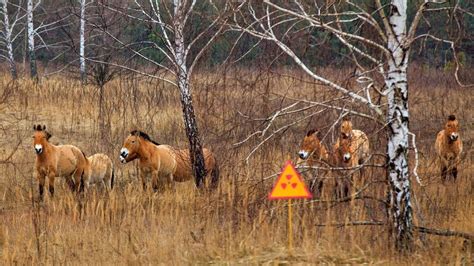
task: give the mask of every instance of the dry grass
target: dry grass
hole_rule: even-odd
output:
[[[182,147],[186,145],[178,96],[176,90],[158,82],[124,78],[108,83],[106,90],[104,139],[99,139],[98,94],[94,87],[81,88],[77,82],[63,77],[43,81],[38,86],[22,79],[17,86],[7,85],[7,78],[0,79],[1,87],[12,92],[0,106],[0,198],[0,246],[1,264],[207,264],[319,263],[418,264],[469,264],[473,262],[473,250],[462,239],[431,236],[416,240],[417,250],[411,255],[400,258],[391,250],[386,226],[319,227],[320,224],[374,220],[385,221],[384,204],[373,200],[358,200],[340,203],[328,202],[333,198],[329,190],[323,196],[324,202],[297,201],[294,215],[295,249],[290,257],[286,250],[286,202],[269,202],[266,198],[275,178],[267,178],[278,172],[288,156],[293,158],[303,134],[313,126],[328,134],[325,143],[334,143],[334,129],[329,127],[337,116],[338,112],[326,110],[288,129],[268,142],[245,164],[244,159],[259,139],[254,139],[241,146],[232,145],[261,127],[261,122],[246,118],[238,112],[255,118],[264,116],[289,102],[291,97],[324,100],[336,97],[331,91],[297,77],[290,77],[244,71],[203,75],[195,79],[195,101],[204,142],[218,154],[222,180],[217,193],[198,192],[191,183],[179,184],[175,190],[157,194],[142,192],[135,164],[119,165],[118,152],[128,131],[133,128],[141,128],[160,142]],[[449,75],[429,70],[414,69],[412,77],[424,77],[411,80],[411,129],[418,137],[418,148],[421,153],[420,172],[425,188],[413,183],[417,201],[415,211],[423,215],[414,217],[417,224],[435,228],[448,228],[473,233],[474,196],[473,191],[472,140],[474,133],[472,114],[472,91],[457,88]],[[108,196],[99,189],[79,198],[68,191],[62,180],[57,181],[57,193],[54,199],[47,198],[39,205],[34,199],[38,193],[32,170],[34,159],[31,143],[32,126],[35,122],[45,124],[53,135],[52,142],[75,144],[89,154],[103,151],[113,158],[116,166],[118,186]],[[465,146],[464,158],[458,181],[452,184],[441,184],[438,171],[434,166],[433,145],[436,133],[449,113],[456,113],[460,120]],[[383,155],[385,136],[376,123],[355,117],[354,124],[369,133],[375,152]],[[371,169],[370,178],[375,182],[363,194],[384,200],[385,189],[384,172],[379,169]],[[273,130],[297,118],[286,117],[274,122]],[[346,106],[365,111],[345,100],[340,101]],[[314,109],[294,116],[301,117],[319,109]],[[328,68],[334,76],[339,73]]]

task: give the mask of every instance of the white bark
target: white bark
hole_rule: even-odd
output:
[[[87,77],[86,74],[85,50],[85,16],[86,0],[80,0],[80,42],[79,40],[80,49],[79,53],[80,57],[80,71],[81,83],[85,83]]]
[[[193,6],[195,1],[192,2],[190,8],[186,10],[186,1],[180,0],[173,0],[174,8],[173,26],[174,32],[174,46],[173,53],[175,58],[177,82],[180,93],[186,132],[190,146],[190,156],[195,178],[195,182],[197,187],[201,186],[206,175],[204,156],[202,150],[202,146],[199,137],[198,128],[192,101],[192,97],[190,89],[188,69],[186,63],[187,59],[186,46],[184,36],[184,28],[187,17]]]
[[[12,25],[10,24],[8,10],[8,1],[6,0],[2,0],[0,3],[2,4],[1,8],[1,12],[3,15],[3,24],[4,37],[3,41],[5,44],[7,52],[7,60],[9,63],[10,72],[13,79],[17,79],[17,74],[16,63],[14,58],[12,33],[13,29]]]
[[[28,47],[28,51],[30,66],[30,77],[33,79],[37,79],[37,68],[36,64],[35,47],[34,36],[35,38],[35,30],[33,20],[33,15],[34,5],[33,0],[27,0],[27,27]]]
[[[405,46],[406,42],[407,24],[407,0],[391,0],[391,10],[388,18],[390,29],[388,36],[387,48],[390,50],[392,56],[388,60],[388,69],[385,81],[388,91],[387,95],[388,103],[387,117],[389,132],[388,142],[387,144],[388,176],[390,183],[389,200],[391,207],[389,210],[389,215],[392,220],[396,243],[397,248],[402,250],[411,248],[413,224],[412,214],[411,191],[409,176],[408,161],[407,157],[408,153],[409,142],[408,137],[409,133],[408,92],[407,73],[409,52],[409,48]]]

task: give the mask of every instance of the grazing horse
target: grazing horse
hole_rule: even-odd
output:
[[[101,184],[108,189],[113,189],[114,183],[114,169],[112,161],[107,155],[100,153],[90,156],[87,158],[90,164],[90,175],[89,184]]]
[[[57,146],[50,143],[49,141],[51,134],[46,131],[46,126],[36,125],[34,127],[33,144],[36,155],[35,168],[36,172],[36,176],[39,182],[39,194],[42,199],[46,176],[48,178],[49,190],[52,196],[54,195],[54,185],[55,177],[65,177],[68,184],[73,191],[79,191],[81,185],[87,185],[90,170],[88,161],[83,152],[77,147],[70,145],[61,145]]]
[[[146,180],[147,176],[151,175],[152,182],[152,186],[155,191],[164,185],[172,185],[172,181],[181,182],[193,179],[193,172],[188,149],[178,150],[166,145],[162,145],[154,141],[145,133],[140,131],[134,130],[130,134],[125,140],[122,148],[120,152],[120,159],[123,164],[139,158],[139,173],[144,189],[146,189]],[[207,177],[211,177],[211,187],[217,186],[218,178],[218,169],[215,157],[208,149],[203,149],[207,174]]]
[[[460,155],[462,151],[463,147],[459,132],[459,123],[454,115],[449,115],[444,129],[439,132],[436,139],[435,146],[436,152],[439,158],[441,173],[443,181],[446,180],[448,175],[452,175],[454,181],[457,177],[457,168],[460,163]]]
[[[296,165],[305,165],[309,167],[318,166],[324,166],[324,163],[328,164],[329,155],[327,150],[324,144],[323,145],[318,137],[318,130],[313,129],[308,131],[301,144],[300,149],[298,153],[299,158]],[[317,189],[318,192],[321,192],[323,185],[322,180],[315,177],[311,182],[310,186],[311,190]]]

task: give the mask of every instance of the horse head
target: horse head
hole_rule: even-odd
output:
[[[446,135],[449,139],[452,142],[456,141],[459,137],[459,123],[455,116],[456,115],[449,115],[448,118],[448,120],[445,126],[445,133]]]
[[[138,134],[134,131],[133,130],[127,138],[126,138],[120,151],[120,156],[119,156],[121,163],[125,164],[126,163],[138,158],[138,153],[140,146],[140,135]]]
[[[40,155],[41,154],[43,153],[44,149],[48,142],[51,136],[51,134],[50,133],[46,131],[46,127],[44,124],[43,126],[39,125],[34,125],[33,128],[34,132],[33,137],[33,144],[36,154]]]
[[[344,119],[341,124],[340,132],[342,139],[346,139],[351,137],[352,135],[352,123],[348,118],[344,118]]]
[[[318,137],[318,131],[314,129],[312,129],[307,133],[303,140],[299,151],[298,154],[301,159],[305,160],[312,154],[316,152],[318,152],[321,147],[321,143],[319,138]]]
[[[353,157],[353,153],[351,149],[351,138],[341,138],[339,142],[339,147],[337,152],[340,159],[341,158],[342,163],[346,164],[350,162],[352,157]]]

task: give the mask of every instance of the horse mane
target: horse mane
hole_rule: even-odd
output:
[[[48,140],[50,139],[52,135],[47,131],[46,130],[46,126],[44,125],[42,126],[38,124],[39,125],[34,125],[33,128],[33,130],[38,131],[43,131],[46,135],[46,139]]]
[[[308,137],[316,133],[319,133],[319,131],[315,129],[311,129],[311,131],[310,129],[306,135]]]
[[[342,119],[342,121],[351,121],[350,116],[346,115],[348,116],[344,116]]]
[[[456,116],[454,115],[449,115],[448,118],[449,121],[455,121],[456,120]]]
[[[162,145],[157,142],[151,139],[149,135],[144,132],[138,130],[134,130],[129,134],[134,135],[136,135],[141,137],[146,140],[156,145]]]

